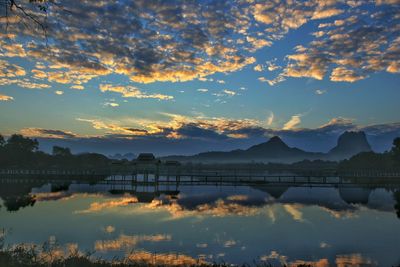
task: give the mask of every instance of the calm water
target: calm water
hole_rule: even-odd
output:
[[[399,188],[343,188],[243,186],[192,186],[134,187],[128,186],[76,184],[62,185],[18,183],[10,184],[2,183],[0,191],[0,225],[7,244],[26,243],[42,244],[46,242],[66,249],[77,248],[81,251],[95,251],[95,255],[103,258],[126,257],[166,263],[189,262],[200,259],[208,262],[251,263],[255,261],[267,261],[277,264],[315,263],[321,266],[389,266],[400,264],[400,220],[396,214],[395,192],[399,192]]]

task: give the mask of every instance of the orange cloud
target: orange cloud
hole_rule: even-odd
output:
[[[168,241],[172,240],[171,235],[160,235],[162,234],[154,235],[140,235],[130,236],[121,234],[117,239],[113,240],[100,240],[96,241],[94,247],[96,251],[104,252],[111,251],[120,250],[122,249],[129,250],[135,247],[142,242],[155,242]]]
[[[88,213],[99,212],[103,210],[109,209],[117,207],[122,207],[127,206],[134,203],[138,203],[138,199],[135,197],[124,197],[124,198],[102,202],[95,202],[91,203],[89,208],[85,210],[80,211],[77,213]]]
[[[0,101],[11,101],[15,99],[11,96],[4,95],[0,94]]]
[[[107,92],[107,91],[119,93],[124,97],[127,98],[137,98],[141,99],[146,98],[152,98],[162,100],[170,100],[174,98],[175,97],[167,95],[159,94],[148,94],[143,92],[139,89],[133,86],[116,86],[109,84],[100,84],[100,90],[103,92]]]
[[[209,264],[201,258],[197,259],[193,258],[193,257],[182,254],[174,253],[152,253],[144,251],[136,251],[126,256],[128,260],[134,262],[140,262],[154,266],[185,266],[204,265]]]

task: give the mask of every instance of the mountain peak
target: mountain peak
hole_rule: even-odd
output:
[[[267,142],[267,143],[274,144],[282,144],[286,145],[279,136],[274,136],[270,138]]]
[[[337,146],[332,149],[329,153],[332,156],[337,157],[348,158],[352,156],[361,152],[367,152],[372,150],[370,145],[367,140],[365,133],[362,131],[357,132],[349,131],[345,131],[338,139]]]
[[[250,151],[254,153],[259,154],[272,153],[272,154],[290,150],[290,148],[282,141],[280,137],[276,136],[275,136],[271,138],[266,142],[250,147],[247,151]]]

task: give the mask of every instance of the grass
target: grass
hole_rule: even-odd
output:
[[[201,262],[195,263],[174,263],[173,265],[154,263],[147,261],[139,261],[131,260],[128,258],[121,260],[114,259],[109,261],[97,258],[93,258],[90,253],[86,254],[82,254],[77,251],[72,251],[65,256],[63,255],[57,255],[57,252],[53,252],[50,250],[42,249],[45,247],[38,248],[37,246],[18,245],[11,247],[0,249],[0,266],[3,267],[131,267],[154,266],[178,266],[223,267],[231,267],[235,265],[224,263],[205,263]],[[265,262],[259,263],[256,262],[250,265],[248,264],[240,265],[244,267],[253,265],[263,267],[273,267],[273,265]],[[299,265],[296,267],[313,267],[310,265]]]
[[[91,253],[82,254],[82,253],[76,250],[69,251],[67,255],[61,254],[57,250],[49,249],[44,245],[40,247],[33,245],[18,245],[6,248],[1,248],[1,241],[0,243],[0,266],[3,267],[120,267],[169,266],[189,266],[198,267],[248,267],[252,266],[261,267],[288,267],[285,265],[273,265],[268,262],[258,262],[254,261],[252,264],[234,265],[226,263],[213,263],[199,262],[195,263],[181,262],[183,263],[176,262],[173,264],[158,263],[146,260],[139,260],[131,259],[128,257],[122,260],[115,259],[113,260],[106,260],[92,257]],[[295,267],[312,267],[315,265],[304,264],[300,264]],[[396,265],[395,267],[400,267],[400,265]]]

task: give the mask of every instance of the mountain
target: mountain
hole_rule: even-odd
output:
[[[294,147],[290,147],[277,136],[272,137],[266,142],[252,146],[245,150],[234,150],[226,152],[209,152],[201,153],[191,156],[170,156],[162,158],[165,160],[177,160],[183,162],[202,162],[206,163],[215,162],[248,162],[252,161],[263,162],[268,162],[291,163],[306,160],[315,160],[319,159],[324,160],[341,160],[352,156],[361,152],[371,151],[371,148],[367,140],[364,132],[344,132],[339,138],[336,146],[327,153],[322,153],[308,152]]]
[[[123,155],[122,155],[119,153],[118,153],[114,155],[109,155],[108,158],[118,160],[126,159],[127,160],[131,160],[137,157],[135,154],[131,153],[127,153]]]
[[[361,152],[367,152],[372,151],[371,147],[367,140],[365,133],[361,131],[359,132],[347,132],[347,131],[341,135],[338,139],[337,145],[328,152],[328,158],[334,160],[347,159],[354,155],[355,155]]]
[[[191,156],[172,156],[166,157],[163,159],[170,160],[188,161],[201,162],[247,162],[251,161],[274,162],[283,162],[288,163],[308,159],[312,160],[323,157],[322,153],[307,152],[297,148],[291,148],[281,140],[278,136],[274,136],[266,142],[253,146],[245,150],[235,150],[227,152],[206,152]]]
[[[291,148],[281,140],[278,136],[274,136],[268,141],[251,147],[245,151],[247,155],[256,158],[283,158],[300,157],[307,156],[314,153],[309,153],[297,148]]]

